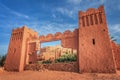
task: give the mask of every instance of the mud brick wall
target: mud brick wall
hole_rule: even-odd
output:
[[[116,67],[119,71],[120,69],[120,45],[118,45],[114,42],[113,41],[111,42],[113,53],[116,65]]]
[[[59,63],[45,64],[32,64],[26,65],[25,70],[29,70],[40,71],[45,69],[57,71],[63,71],[74,72],[78,72],[78,69],[77,62],[71,62],[69,63]]]
[[[105,7],[101,6],[97,9],[91,8],[86,11],[87,12],[80,11],[79,14],[79,51],[78,49],[79,55],[79,68],[80,72],[93,72],[108,73],[115,72],[115,66],[112,52],[112,48],[110,42],[109,33],[108,35],[108,30],[107,26],[105,13],[104,8]]]

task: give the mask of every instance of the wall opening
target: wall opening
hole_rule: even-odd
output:
[[[38,54],[37,55],[38,61],[43,62],[43,61],[51,59],[52,61],[52,59],[56,59],[56,55],[57,56],[61,55],[59,54],[60,52],[59,51],[61,48],[61,40],[58,40],[56,41],[44,42],[40,43],[40,50]]]
[[[92,42],[94,46],[95,44],[95,39],[92,39]]]
[[[57,40],[59,41],[44,42],[40,43],[41,44],[40,48],[40,52],[37,56],[37,59],[38,63],[53,63],[66,62],[70,62],[77,61],[77,50],[75,49],[70,48],[66,48],[62,47],[61,42],[61,40]]]
[[[59,45],[61,46],[61,41],[59,40],[55,41],[45,42],[42,42],[40,47],[42,48],[50,46],[54,46]]]

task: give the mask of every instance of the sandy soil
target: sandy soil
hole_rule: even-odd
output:
[[[43,72],[37,71],[30,71],[16,72],[8,72],[1,70],[0,71],[0,80],[120,80],[120,75],[116,74],[99,74],[91,73],[93,74],[87,73],[81,74],[72,72],[68,72],[56,71],[41,71]]]

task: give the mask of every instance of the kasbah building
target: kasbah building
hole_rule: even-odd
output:
[[[31,61],[31,62],[35,62],[37,60],[37,56],[36,52],[40,50],[40,45],[42,42],[46,42],[51,41],[61,40],[61,44],[63,48],[67,48],[76,49],[77,51],[77,62],[78,68],[80,73],[89,73],[93,72],[108,73],[116,73],[116,71],[120,69],[120,46],[118,45],[110,39],[110,38],[107,25],[105,11],[104,12],[104,7],[103,5],[96,9],[94,8],[89,8],[86,12],[80,11],[79,10],[78,17],[78,28],[76,29],[72,32],[68,30],[63,33],[59,32],[57,32],[54,34],[48,34],[47,36],[41,35],[43,36],[39,36],[38,33],[24,26],[21,28],[17,28],[12,30],[11,36],[9,44],[8,51],[5,63],[4,68],[9,71],[23,71],[26,65]]]
[[[37,61],[42,61],[49,60],[53,61],[63,55],[68,54],[72,54],[76,56],[77,56],[77,50],[75,49],[68,48],[64,48],[60,45],[57,45],[53,46],[48,46],[41,48],[40,47],[40,51],[37,55]],[[31,62],[30,59],[29,62]]]

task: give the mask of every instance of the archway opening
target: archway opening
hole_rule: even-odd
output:
[[[70,48],[66,48],[62,47],[61,43],[62,45],[61,40],[57,40],[57,41],[44,42],[40,43],[40,50],[38,54],[37,59],[39,63],[50,63],[55,62],[53,63],[64,62],[70,62],[78,60],[77,59],[77,50]]]

